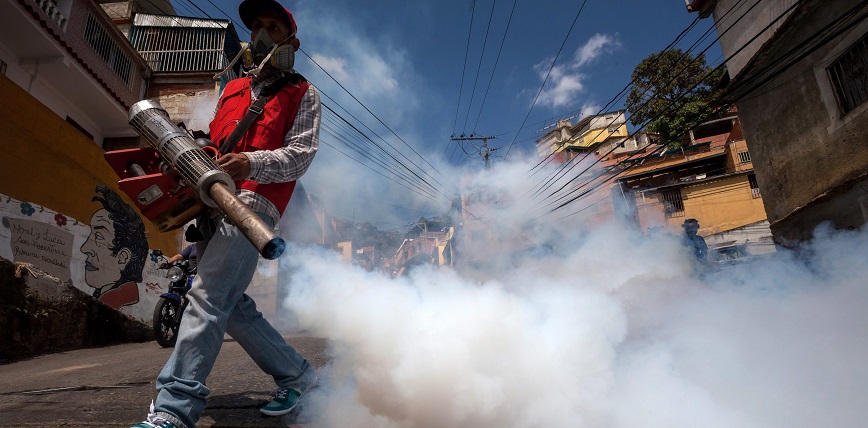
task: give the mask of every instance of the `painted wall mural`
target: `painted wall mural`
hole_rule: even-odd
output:
[[[164,271],[157,267],[166,258],[156,256],[148,246],[145,226],[133,207],[125,203],[117,193],[104,185],[97,185],[91,199],[94,210],[88,224],[33,203],[19,200],[0,194],[0,256],[13,261],[30,263],[62,281],[68,282],[102,302],[134,318],[148,322],[159,297],[169,287]],[[161,249],[173,255],[177,249]]]
[[[87,257],[85,261],[85,281],[87,285],[94,288],[93,297],[117,309],[123,306],[132,305],[139,302],[137,283],[142,281],[142,272],[149,252],[143,222],[134,210],[122,200],[118,194],[104,186],[97,186],[96,191],[102,195],[94,197],[91,201],[100,202],[103,207],[94,213],[90,221],[90,232],[85,242],[80,249]]]

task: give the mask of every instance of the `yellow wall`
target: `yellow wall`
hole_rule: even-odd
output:
[[[655,226],[664,226],[669,232],[682,233],[681,225],[685,219],[694,218],[700,222],[699,235],[706,236],[740,227],[767,219],[761,198],[753,198],[751,192],[747,174],[742,174],[681,187],[684,211],[666,215],[660,193],[646,193],[644,202],[640,195],[636,201],[640,224],[643,230]]]
[[[91,199],[104,196],[96,191],[98,185],[115,192],[131,209],[136,207],[117,186],[118,177],[103,158],[103,150],[5,76],[0,74],[0,153],[0,256],[16,262],[30,263],[133,318],[149,323],[160,293],[167,291],[169,282],[159,265],[164,259],[152,251],[158,248],[169,256],[178,253],[182,241],[180,230],[162,234],[146,219],[141,219],[146,237],[141,241],[142,229],[121,219],[121,226],[109,217],[102,203]],[[115,248],[115,238],[126,246]],[[92,217],[101,223],[91,228]]]
[[[337,243],[338,250],[341,255],[341,260],[348,263],[352,262],[352,241],[345,241]]]
[[[103,184],[120,194],[130,206],[135,206],[117,186],[118,177],[103,158],[103,150],[5,76],[0,75],[0,133],[0,149],[3,155],[0,165],[0,193],[24,201],[33,202],[85,223],[89,221],[98,204],[92,202],[97,184]],[[175,251],[179,244],[179,232],[160,233],[143,217],[148,237],[149,248],[161,248],[166,252]]]
[[[621,124],[616,132],[609,132],[608,128],[604,128],[589,130],[580,137],[572,141],[568,146],[575,147],[587,148],[603,142],[610,138],[623,137],[627,137],[628,135],[626,124]]]
[[[742,171],[750,169],[752,170],[753,168],[752,162],[741,162],[738,155],[739,152],[749,152],[747,144],[745,140],[740,140],[729,143],[728,157],[727,162],[727,171]]]

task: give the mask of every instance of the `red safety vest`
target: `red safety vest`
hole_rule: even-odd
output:
[[[235,147],[233,153],[248,152],[260,150],[274,150],[283,147],[285,136],[292,126],[302,99],[311,84],[303,80],[297,83],[288,83],[266,103],[264,111],[250,127],[243,138]],[[246,113],[251,104],[250,85],[251,77],[234,79],[227,84],[219,101],[217,113],[209,127],[212,140],[218,147],[226,140]],[[278,211],[282,215],[290,199],[295,185],[295,181],[280,183],[260,184],[250,180],[239,180],[235,182],[237,188],[250,190],[265,197],[274,204]]]

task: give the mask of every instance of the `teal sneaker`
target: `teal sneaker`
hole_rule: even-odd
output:
[[[274,398],[268,403],[260,409],[260,413],[270,416],[278,416],[287,414],[296,408],[303,392],[295,388],[279,388],[274,391],[271,394]]]
[[[175,426],[174,424],[168,421],[163,420],[161,421],[144,421],[131,426],[131,428],[174,428]]]
[[[145,421],[135,424],[130,428],[176,428],[176,425],[162,417],[156,415],[154,409],[154,404],[152,400],[147,418]]]

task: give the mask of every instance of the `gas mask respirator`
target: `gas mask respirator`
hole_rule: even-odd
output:
[[[215,76],[215,80],[224,74],[236,64],[240,59],[245,69],[254,68],[246,73],[249,75],[255,76],[260,73],[265,66],[269,65],[278,70],[284,72],[293,72],[295,47],[291,44],[280,45],[294,37],[291,35],[279,43],[274,42],[265,30],[259,30],[256,35],[255,39],[250,43],[242,43],[242,49],[225,70]]]

